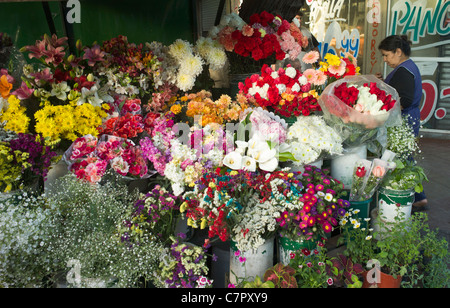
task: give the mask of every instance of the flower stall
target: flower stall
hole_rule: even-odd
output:
[[[362,287],[367,279],[364,270],[371,259],[378,258],[384,262],[383,266],[400,275],[414,274],[418,262],[428,270],[419,251],[424,251],[428,258],[447,258],[437,252],[442,245],[424,223],[424,217],[414,218],[407,205],[392,209],[387,190],[421,190],[426,174],[410,159],[418,147],[405,120],[400,117],[398,96],[394,90],[369,76],[361,75],[353,57],[328,54],[321,60],[315,50],[306,54],[302,60],[314,66],[304,72],[276,61],[296,57],[306,43],[296,25],[267,12],[252,15],[248,24],[235,14],[225,16],[219,26],[193,43],[179,39],[168,45],[155,41],[136,45],[123,35],[89,45],[76,42],[78,55],[71,54],[66,38],[46,35],[20,50],[31,62],[24,67],[20,82],[16,82],[6,67],[0,70],[0,99],[0,285],[5,287],[123,287],[191,288],[222,287]],[[246,73],[236,91],[214,96],[207,84],[209,69],[224,69],[228,61],[231,74]],[[404,254],[389,261],[386,255],[393,240],[385,231],[387,227],[395,237],[411,228],[425,234],[409,239],[399,251]],[[333,162],[345,158],[348,162],[350,184],[333,169]],[[48,185],[43,185],[57,165],[63,165],[67,172]],[[339,256],[331,253],[329,241],[338,238],[345,242]],[[379,219],[372,225],[369,209],[371,199],[376,199]],[[347,155],[354,146],[363,147],[363,157]],[[385,217],[397,208],[403,213],[389,220]],[[225,248],[220,255],[215,253],[218,246]],[[356,207],[362,201],[367,210]]]

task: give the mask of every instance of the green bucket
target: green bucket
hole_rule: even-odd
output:
[[[378,192],[378,202],[379,214],[382,220],[393,222],[397,219],[395,218],[402,213],[404,213],[403,219],[408,219],[411,215],[412,204],[413,204],[415,197],[413,189],[409,190],[394,190],[381,187]]]
[[[289,264],[291,258],[290,254],[306,248],[311,251],[317,247],[317,240],[321,237],[317,237],[309,240],[303,240],[301,239],[295,240],[280,236],[278,239],[278,261],[285,265]]]
[[[359,201],[350,201],[350,204],[349,211],[353,211],[357,210],[359,211],[355,214],[357,218],[359,218],[361,222],[361,228],[367,228],[368,226],[368,221],[364,220],[370,217],[370,204],[372,200],[373,199],[367,199],[369,200]]]
[[[287,250],[294,251],[300,250],[305,248],[309,250],[313,250],[317,245],[317,239],[303,240],[293,240],[286,237],[282,237],[280,236],[278,241],[280,246]]]

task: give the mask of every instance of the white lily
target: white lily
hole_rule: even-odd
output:
[[[256,171],[256,160],[251,157],[248,156],[244,156],[242,159],[242,168],[248,171],[252,172]]]
[[[278,161],[276,157],[274,157],[269,160],[263,163],[259,163],[259,168],[265,171],[269,172],[273,172],[278,166]]]
[[[235,152],[237,152],[241,154],[242,155],[244,155],[247,147],[248,146],[248,142],[238,140],[238,141],[235,142],[237,146],[237,149],[236,147]]]
[[[238,152],[234,151],[226,155],[223,160],[223,164],[228,167],[234,170],[238,170],[241,169],[242,165],[242,156]]]

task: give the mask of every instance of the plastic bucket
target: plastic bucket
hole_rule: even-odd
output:
[[[350,204],[349,211],[357,211],[356,215],[354,212],[353,216],[354,214],[355,216],[360,219],[361,224],[360,228],[366,228],[368,227],[368,223],[365,219],[369,218],[370,216],[370,204],[372,200],[373,199],[367,199],[369,200],[359,201],[350,201]]]
[[[230,241],[230,268],[229,279],[231,283],[235,285],[244,280],[248,280],[253,281],[256,276],[263,277],[266,270],[273,266],[274,248],[275,241],[273,236],[272,238],[266,240],[265,243],[258,247],[257,249],[248,251],[238,251],[235,242]]]
[[[300,239],[298,240],[294,240],[284,237],[278,237],[278,261],[285,265],[289,264],[291,258],[291,254],[295,253],[295,252],[305,248],[309,250],[313,250],[317,246],[316,241],[312,240],[304,240]]]
[[[390,222],[396,222],[396,217],[400,216],[400,220],[408,220],[411,216],[412,205],[414,201],[414,190],[393,190],[382,187],[378,192],[378,204],[379,214],[381,218],[385,221]]]
[[[359,146],[350,148],[344,149],[343,154],[335,157],[331,161],[331,176],[336,179],[340,181],[344,184],[344,188],[349,189],[352,184],[354,168],[356,163],[359,159],[367,159],[367,146],[368,145],[364,144]]]

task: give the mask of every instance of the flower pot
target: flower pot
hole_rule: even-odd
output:
[[[255,249],[247,251],[239,251],[236,247],[235,243],[231,240],[230,247],[230,271],[229,275],[230,283],[236,285],[244,281],[253,281],[256,276],[263,277],[266,270],[274,265],[274,237],[266,240],[264,244]]]
[[[357,160],[362,159],[367,159],[367,144],[363,144],[358,146],[344,149],[343,154],[332,158],[331,163],[331,176],[336,179],[340,181],[344,184],[344,188],[349,189],[351,188],[354,168]]]
[[[374,273],[370,271],[366,271],[362,273],[364,279],[362,288],[400,288],[400,286],[402,281],[402,277],[398,275],[397,274],[397,278],[395,278],[391,275],[384,273],[380,271],[377,271]]]
[[[390,222],[394,222],[398,219],[405,220],[409,219],[411,216],[412,205],[414,201],[414,190],[403,190],[405,191],[386,189],[388,188],[381,187],[378,192],[378,204],[379,214],[381,218],[385,221]]]
[[[372,200],[373,199],[367,199],[369,200],[359,201],[350,201],[350,205],[349,210],[358,210],[358,214],[354,214],[360,219],[361,223],[361,228],[366,228],[368,227],[368,223],[365,219],[369,218],[370,216],[370,212],[369,214],[370,208],[370,204]]]
[[[280,262],[284,265],[288,265],[290,263],[291,255],[296,252],[303,249],[313,250],[316,246],[316,241],[312,240],[295,239],[295,240],[280,236],[278,239],[278,262]]]

